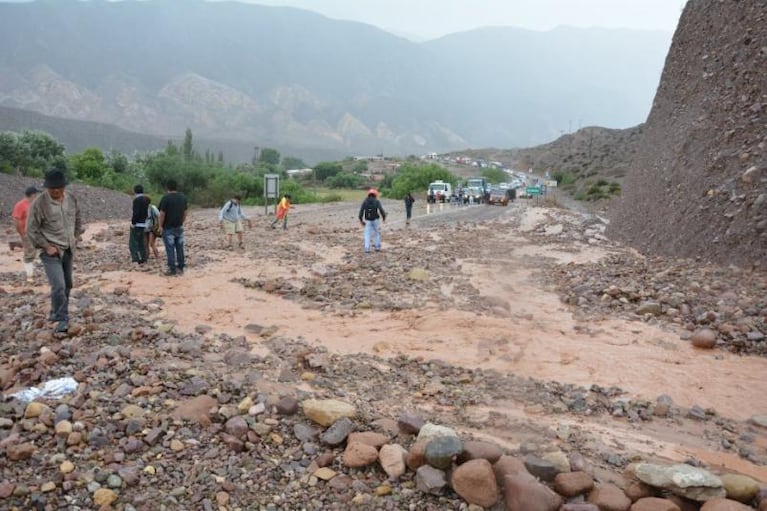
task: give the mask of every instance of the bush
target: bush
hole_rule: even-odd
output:
[[[423,191],[427,190],[430,183],[440,180],[450,183],[454,185],[457,181],[457,177],[441,166],[433,163],[425,165],[418,165],[410,163],[405,163],[400,168],[399,172],[392,180],[391,189],[383,189],[383,195],[389,197],[397,199],[402,199],[408,193]]]
[[[552,174],[553,178],[558,182],[558,186],[562,187],[569,186],[574,184],[577,178],[574,173],[569,172],[565,172],[559,171]]]
[[[327,179],[326,183],[328,187],[337,189],[342,188],[357,188],[362,186],[367,181],[364,177],[359,175],[347,172],[341,172]]]

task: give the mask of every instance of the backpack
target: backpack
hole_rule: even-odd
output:
[[[378,201],[375,199],[367,198],[364,207],[364,219],[369,221],[375,220],[379,218],[378,209]]]
[[[147,230],[159,237],[162,235],[162,231],[159,225],[159,211],[154,207],[151,204],[148,209],[147,226]]]

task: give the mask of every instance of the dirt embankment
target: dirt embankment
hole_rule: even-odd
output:
[[[767,262],[767,73],[767,3],[761,0],[691,0],[687,4],[674,37],[638,155],[628,175],[623,196],[614,206],[609,233],[644,251],[678,256],[699,257],[724,263],[764,266]]]

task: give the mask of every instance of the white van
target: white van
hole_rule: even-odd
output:
[[[427,201],[432,203],[437,202],[444,202],[449,201],[452,194],[452,186],[450,183],[441,181],[435,181],[429,185],[427,193]]]

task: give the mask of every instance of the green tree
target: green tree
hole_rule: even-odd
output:
[[[314,174],[317,181],[323,182],[327,179],[334,176],[343,171],[342,167],[339,163],[335,162],[321,162],[314,167]]]
[[[48,167],[66,168],[64,147],[49,134],[39,131],[24,130],[20,133],[12,132],[0,132],[0,164],[6,172],[13,172],[22,175],[40,177]]]
[[[112,149],[106,157],[106,163],[112,170],[118,174],[124,174],[128,173],[129,169],[129,161],[126,155],[119,151]]]
[[[98,148],[93,147],[85,149],[82,153],[72,155],[70,158],[70,170],[75,177],[89,184],[95,185],[99,185],[107,174],[111,171],[105,160],[103,152]]]
[[[178,148],[172,140],[168,140],[166,147],[165,152],[168,156],[175,156],[179,154],[179,150]]]
[[[280,152],[275,149],[271,148],[263,148],[260,153],[258,160],[258,162],[268,164],[266,165],[279,166],[281,158]]]
[[[359,173],[363,173],[368,171],[368,162],[364,160],[360,160],[356,162],[355,162],[352,168],[352,172]]]
[[[285,170],[306,168],[308,167],[305,162],[301,159],[296,157],[290,156],[285,156],[282,160],[282,166]]]
[[[182,147],[182,152],[184,159],[188,161],[193,158],[193,137],[191,129],[187,127],[185,134],[184,141]]]
[[[385,190],[385,195],[399,199],[403,198],[406,194],[421,191],[425,192],[428,188],[429,184],[439,180],[455,184],[457,180],[456,176],[443,167],[435,163],[423,165],[408,163],[404,163],[400,168],[398,174],[391,180],[391,189]]]
[[[502,182],[503,182],[507,179],[507,175],[502,169],[494,168],[484,168],[482,171],[482,176],[486,178],[488,182],[496,184]]]
[[[365,177],[349,172],[341,172],[329,178],[324,182],[331,188],[357,188],[363,185],[366,181]]]

